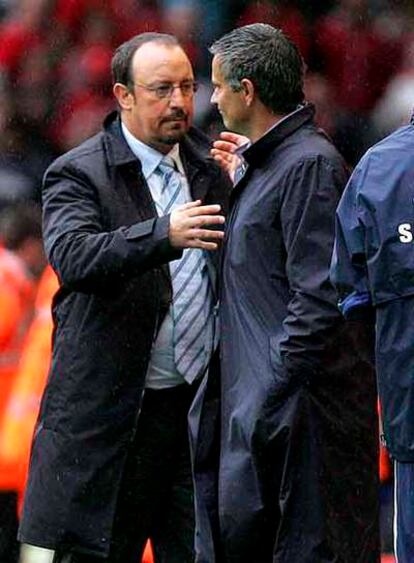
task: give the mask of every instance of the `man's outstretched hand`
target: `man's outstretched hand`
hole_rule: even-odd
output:
[[[234,154],[237,149],[249,142],[249,138],[232,132],[222,132],[219,139],[214,142],[211,151],[211,155],[228,174],[233,182],[236,169],[240,163],[240,158],[235,154]]]
[[[208,250],[216,250],[218,247],[218,242],[223,239],[224,235],[223,230],[214,230],[206,228],[210,225],[222,225],[225,221],[225,217],[219,214],[221,209],[220,205],[201,205],[201,199],[193,202],[187,203],[176,207],[171,213],[169,235],[171,245],[177,248],[198,248]]]

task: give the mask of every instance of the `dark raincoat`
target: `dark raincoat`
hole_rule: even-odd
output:
[[[377,457],[378,453],[375,376],[364,355],[364,324],[347,325],[336,306],[337,297],[328,277],[333,243],[335,209],[348,176],[343,162],[331,143],[313,124],[313,108],[309,104],[289,116],[243,153],[248,168],[234,188],[223,256],[221,304],[221,384],[212,373],[198,393],[190,415],[193,438],[197,510],[197,563],[334,563],[372,563],[379,560],[378,537]]]
[[[337,234],[332,265],[332,278],[339,290],[342,310],[347,317],[367,316],[368,308],[374,307],[376,326],[376,345],[375,356],[385,439],[389,452],[400,462],[414,462],[414,333],[413,329],[414,307],[414,203],[413,194],[414,174],[414,119],[411,124],[398,130],[369,150],[355,169],[339,205],[337,213]]]
[[[19,534],[20,541],[49,548],[60,547],[104,557],[108,553],[118,490],[128,449],[135,433],[149,357],[154,337],[171,301],[171,286],[167,262],[180,256],[180,252],[172,248],[168,238],[169,216],[158,218],[138,160],[131,152],[121,133],[119,119],[113,114],[107,118],[104,131],[55,161],[46,173],[43,190],[44,236],[46,251],[61,284],[53,304],[54,331],[52,365],[33,441],[29,478]],[[209,145],[204,135],[193,129],[180,144],[180,153],[193,197],[225,206],[228,181],[211,159],[207,158]]]

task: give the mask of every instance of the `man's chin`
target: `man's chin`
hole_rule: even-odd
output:
[[[233,131],[234,124],[223,114],[221,114],[222,120],[224,125],[226,129]]]
[[[184,129],[181,130],[172,132],[167,135],[161,136],[159,137],[158,141],[162,144],[169,145],[173,145],[180,141],[185,135],[188,131]]]
[[[246,132],[246,128],[239,122],[233,121],[223,118],[223,123],[226,129],[227,130],[241,135],[248,136]]]

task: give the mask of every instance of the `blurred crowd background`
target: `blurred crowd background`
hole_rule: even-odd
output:
[[[103,116],[113,105],[110,86],[110,62],[114,46],[142,31],[163,30],[179,36],[192,60],[201,86],[197,96],[197,123],[214,134],[220,127],[219,119],[209,103],[209,58],[207,47],[213,40],[232,27],[258,21],[267,22],[282,28],[299,46],[308,67],[306,96],[316,104],[318,121],[333,138],[350,164],[354,164],[368,146],[409,118],[414,93],[414,4],[409,0],[321,0],[313,2],[300,0],[0,0],[0,200],[28,196],[37,197],[44,168],[58,154],[67,150],[95,132],[99,127]]]
[[[351,167],[369,146],[409,120],[414,102],[414,2],[408,0],[262,0],[0,0],[0,381],[1,385],[0,420],[0,563],[16,561],[14,537],[17,522],[16,509],[23,495],[29,444],[48,367],[52,326],[50,306],[57,282],[39,250],[40,224],[39,209],[41,180],[46,167],[57,156],[75,146],[98,130],[106,113],[115,107],[111,92],[110,63],[114,47],[136,34],[145,31],[166,31],[178,36],[192,60],[200,87],[196,96],[196,123],[214,138],[222,128],[219,116],[210,103],[210,59],[208,48],[212,41],[233,27],[260,21],[282,28],[299,46],[307,66],[306,97],[316,105],[318,122],[333,139]],[[383,542],[384,550],[391,551],[391,466],[383,450],[381,459]]]

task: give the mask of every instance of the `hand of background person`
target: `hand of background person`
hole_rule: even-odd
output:
[[[213,143],[213,147],[210,152],[212,156],[222,168],[222,169],[228,173],[232,181],[234,181],[234,175],[237,167],[240,163],[240,159],[234,152],[240,147],[249,142],[248,137],[231,132],[222,132],[219,139]]]
[[[169,237],[172,246],[178,248],[198,248],[208,250],[216,250],[218,247],[218,242],[223,239],[224,235],[223,230],[214,230],[206,228],[209,225],[222,225],[225,221],[225,217],[219,214],[221,209],[220,205],[201,205],[201,199],[193,202],[188,203],[178,206],[171,212],[170,219]]]

